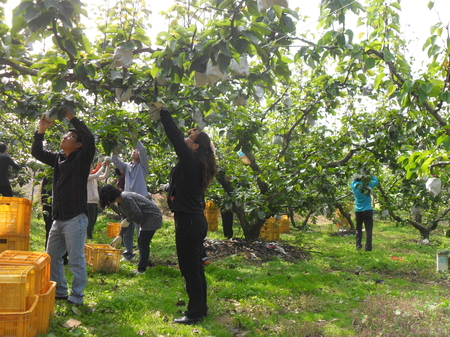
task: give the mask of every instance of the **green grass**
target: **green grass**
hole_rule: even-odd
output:
[[[180,315],[188,301],[181,275],[176,264],[173,221],[165,221],[162,228],[155,233],[151,249],[152,266],[145,275],[133,276],[136,265],[122,262],[119,273],[93,273],[88,266],[88,280],[84,306],[75,308],[64,303],[56,302],[55,319],[48,336],[229,336],[450,336],[450,302],[448,298],[449,273],[436,273],[436,250],[448,247],[448,239],[439,233],[433,233],[430,245],[418,245],[418,232],[409,228],[396,227],[388,222],[376,221],[374,233],[374,252],[355,251],[354,236],[342,237],[329,235],[335,230],[332,225],[312,225],[310,231],[301,233],[294,231],[282,235],[282,241],[308,249],[311,257],[308,261],[288,262],[277,258],[268,262],[249,260],[243,255],[232,255],[219,260],[215,259],[207,268],[209,316],[197,326],[177,326],[171,321]],[[43,251],[45,233],[42,221],[34,219],[32,229],[32,251]],[[108,243],[112,240],[106,236],[106,222],[115,222],[101,214],[95,228],[94,243]],[[79,327],[69,330],[62,326],[70,317],[82,322]],[[219,225],[219,231],[208,233],[209,238],[223,238]],[[391,260],[392,256],[401,257],[403,261]]]

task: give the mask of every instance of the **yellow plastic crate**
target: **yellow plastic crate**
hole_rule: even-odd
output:
[[[109,245],[105,244],[85,244],[85,249],[86,263],[90,265],[93,272],[101,271],[106,272],[118,272],[120,267],[120,262],[122,250],[113,248]]]
[[[288,233],[290,230],[290,223],[289,219],[287,215],[282,215],[280,220],[276,220],[277,224],[279,225],[280,233]]]
[[[1,265],[0,266],[0,312],[14,312],[25,311],[27,308],[27,298],[35,296],[35,276],[36,274],[34,266]]]
[[[206,202],[204,213],[208,224],[208,231],[217,231],[218,229],[218,219],[219,211],[218,206],[211,201],[207,201],[209,202]]]
[[[50,324],[53,322],[54,316],[55,297],[56,291],[56,282],[49,281],[44,289],[44,293],[38,295],[37,314],[36,326],[37,334],[42,335],[47,334]]]
[[[6,250],[13,250],[28,251],[30,248],[30,235],[0,235],[0,252],[2,252]]]
[[[214,222],[208,222],[208,231],[218,231],[218,221]]]
[[[0,336],[23,337],[32,337],[36,336],[37,307],[38,303],[38,296],[27,298],[27,307],[25,311],[19,312],[0,312]]]
[[[25,198],[0,197],[0,235],[29,235],[30,231],[31,209],[32,201]]]
[[[107,223],[107,236],[111,238],[113,238],[117,237],[120,231],[121,227],[121,223]]]
[[[0,253],[0,265],[19,265],[34,266],[36,271],[36,286],[35,293],[38,294],[45,293],[47,290],[48,284],[50,280],[50,257],[47,253],[41,252],[20,251],[14,250],[7,250]]]
[[[260,238],[267,241],[278,241],[280,238],[280,231],[279,227],[274,218],[275,217],[270,217],[263,226],[260,231]]]

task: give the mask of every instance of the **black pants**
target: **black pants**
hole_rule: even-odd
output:
[[[224,236],[229,239],[233,237],[233,227],[232,229],[233,223],[233,212],[231,211],[224,211],[222,212],[221,213],[222,223]]]
[[[87,206],[88,223],[87,232],[87,238],[92,240],[93,236],[93,232],[94,226],[97,220],[98,214],[98,208],[96,203],[88,203]]]
[[[175,212],[174,216],[176,228],[176,241],[177,253],[180,270],[185,280],[189,301],[185,315],[190,318],[197,319],[207,316],[207,286],[202,259],[203,241],[206,236],[208,226],[204,214],[191,214],[179,212]]]
[[[145,272],[148,265],[150,254],[150,247],[151,241],[155,233],[155,230],[151,231],[142,231],[141,229],[138,240],[138,244],[140,255],[140,256],[138,264],[138,271],[141,272]]]
[[[363,235],[362,230],[362,226],[364,222],[366,236],[365,251],[372,251],[372,244],[373,222],[373,210],[366,210],[368,211],[355,212],[356,218],[356,248],[361,250],[362,246],[362,237]]]
[[[13,193],[12,189],[10,185],[6,186],[0,186],[0,194],[4,197],[13,197]]]

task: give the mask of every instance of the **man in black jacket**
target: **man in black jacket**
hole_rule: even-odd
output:
[[[49,235],[47,246],[47,252],[51,258],[51,280],[57,282],[56,293],[56,299],[67,299],[69,303],[83,305],[83,291],[87,283],[86,264],[84,253],[84,248],[88,221],[87,214],[87,182],[91,165],[95,152],[95,141],[93,135],[84,123],[77,119],[68,109],[65,114],[75,129],[71,129],[63,137],[60,144],[61,152],[51,152],[43,149],[44,132],[54,123],[46,120],[43,115],[39,123],[39,129],[35,134],[32,149],[32,155],[40,161],[53,167],[52,210],[53,223]],[[69,296],[62,257],[67,250],[69,258],[68,268],[73,274],[72,290]]]

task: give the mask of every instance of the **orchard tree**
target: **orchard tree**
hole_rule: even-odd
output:
[[[143,1],[124,0],[113,3],[106,1],[88,9],[78,0],[22,0],[14,11],[12,28],[1,22],[0,70],[0,105],[2,118],[9,122],[10,135],[23,133],[23,148],[29,148],[36,119],[45,111],[63,118],[66,107],[82,116],[98,138],[99,153],[108,154],[119,145],[127,156],[126,149],[138,139],[143,140],[152,156],[149,183],[153,192],[167,180],[168,172],[175,159],[159,122],[150,117],[151,102],[162,101],[169,107],[181,129],[199,125],[214,136],[219,164],[218,184],[212,187],[210,196],[219,198],[223,207],[231,208],[237,216],[247,239],[255,239],[267,218],[278,213],[296,213],[304,216],[303,229],[309,219],[325,206],[340,208],[349,191],[348,185],[353,173],[368,168],[374,169],[382,182],[381,202],[398,222],[407,222],[408,213],[397,212],[400,206],[417,204],[417,198],[407,188],[416,178],[428,174],[428,164],[435,160],[446,160],[443,147],[449,145],[445,116],[448,109],[448,46],[439,42],[444,30],[436,24],[426,45],[431,61],[425,72],[413,73],[410,61],[404,53],[407,43],[403,41],[399,23],[401,11],[400,3],[371,0],[367,5],[345,0],[322,1],[319,27],[316,32],[296,31],[297,23],[304,20],[301,9],[286,8],[275,5],[265,8],[256,0],[205,0],[178,2],[166,14],[171,24],[152,41],[147,33],[149,10]],[[445,211],[427,214],[420,225],[430,229],[420,232],[423,236],[445,217]],[[347,18],[356,13],[366,34],[359,34],[355,27],[347,27]],[[46,138],[57,147],[57,134],[65,125],[50,130]],[[245,152],[250,161],[248,166],[238,161],[237,151]],[[440,199],[432,207],[443,208]]]

